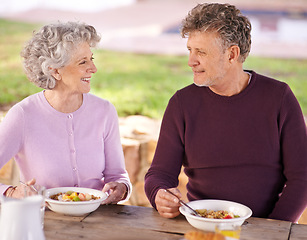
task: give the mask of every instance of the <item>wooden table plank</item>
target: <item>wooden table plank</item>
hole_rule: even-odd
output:
[[[292,222],[274,220],[258,218],[249,218],[243,225],[241,229],[241,235],[240,239],[243,240],[277,240],[288,240],[288,237]]]
[[[133,240],[138,239],[146,239],[150,240],[161,239],[178,239],[183,240],[186,232],[192,230],[197,230],[186,221],[185,217],[181,215],[173,219],[167,219],[160,216],[157,211],[152,208],[126,205],[101,205],[95,212],[79,217],[66,216],[62,214],[55,213],[47,209],[45,213],[45,219],[44,232],[47,240],[86,239],[106,239],[110,240],[121,239]],[[250,217],[243,225],[241,229],[241,240],[300,240],[307,239],[307,225],[297,224],[293,224],[290,222]]]
[[[149,230],[148,229],[134,228],[128,226],[118,225],[114,225],[104,224],[102,221],[98,222],[78,222],[72,221],[70,222],[66,220],[53,219],[52,221],[46,221],[44,229],[46,240],[54,240],[52,239],[60,240],[75,239],[73,240],[82,239],[96,239],[117,240],[121,239],[130,240],[144,239],[149,240],[165,239],[174,240],[179,240],[185,238],[180,234],[172,234],[168,233]]]
[[[62,214],[56,213],[52,211],[47,208],[46,207],[45,212],[44,219],[48,221],[49,219],[52,220],[60,220],[72,222],[80,222],[86,218],[89,214],[88,214],[81,216],[69,216]]]
[[[83,222],[92,223],[102,222],[105,224],[112,226],[125,226],[140,229],[145,229],[162,232],[167,232],[179,234],[183,234],[189,230],[195,230],[185,219],[185,217],[181,215],[173,219],[167,219],[160,216],[157,211],[152,208],[135,206],[115,205],[104,205],[106,206],[101,206],[87,218],[85,218]]]
[[[289,240],[306,240],[307,238],[307,225],[297,224],[292,224],[291,230],[291,234]]]
[[[72,217],[47,211],[45,215],[45,235],[47,240],[82,239],[106,239],[110,240],[121,239],[154,239],[178,239],[183,240],[186,232],[190,230],[197,230],[186,221],[185,217],[181,215],[173,219],[167,219],[160,216],[157,211],[152,208],[135,206],[121,205],[105,205],[99,207],[96,211],[85,216],[77,217]],[[288,240],[289,233],[291,235],[290,240],[299,240],[306,239],[305,234],[307,230],[307,225],[295,225],[290,222],[257,218],[248,218],[242,227],[240,240]]]

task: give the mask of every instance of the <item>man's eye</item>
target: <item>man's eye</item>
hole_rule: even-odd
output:
[[[86,62],[87,61],[83,61],[78,64],[82,65],[80,64],[85,64]]]

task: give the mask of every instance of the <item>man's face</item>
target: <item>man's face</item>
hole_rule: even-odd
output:
[[[229,67],[229,61],[228,52],[223,50],[220,43],[220,39],[218,38],[216,33],[195,31],[195,32],[190,33],[187,43],[187,47],[189,51],[189,59],[188,64],[193,71],[194,75],[194,83],[198,86],[207,86],[211,88],[219,87],[219,85],[223,83]]]

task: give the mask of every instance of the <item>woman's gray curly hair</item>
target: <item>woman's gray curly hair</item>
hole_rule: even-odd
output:
[[[181,34],[183,38],[188,37],[190,33],[195,31],[208,32],[215,32],[219,34],[222,43],[222,47],[224,51],[230,46],[237,45],[240,49],[240,58],[239,60],[243,63],[249,54],[251,46],[251,24],[248,18],[243,15],[235,6],[229,4],[209,3],[211,4],[204,3],[206,4],[199,4],[191,10],[187,16],[182,23]]]
[[[90,47],[95,47],[101,39],[94,27],[83,23],[73,22],[62,23],[60,22],[55,24],[50,24],[42,27],[38,32],[34,32],[33,36],[23,49],[21,55],[24,59],[23,63],[26,74],[29,80],[35,84],[35,85],[44,89],[53,89],[56,84],[56,80],[52,75],[52,69],[57,69],[65,66],[68,62],[74,50],[80,43],[87,42]]]

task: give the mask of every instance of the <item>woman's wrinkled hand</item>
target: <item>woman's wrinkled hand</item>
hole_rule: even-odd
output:
[[[160,215],[166,218],[173,218],[179,215],[180,214],[179,209],[180,205],[179,201],[176,197],[169,193],[164,189],[159,189],[156,195],[155,199],[156,207]],[[177,188],[169,188],[171,189],[167,189],[170,191],[180,198],[182,197],[182,196],[180,192]]]
[[[31,187],[31,185],[35,185],[36,181],[34,178],[27,182],[26,181],[26,185],[22,184],[18,186],[15,187],[11,187],[6,190],[5,195],[7,197],[16,198],[21,199],[25,197],[25,195],[30,196],[33,191]]]
[[[119,201],[124,200],[127,194],[128,190],[126,184],[117,182],[109,182],[108,184],[107,182],[102,190],[102,192],[108,193],[109,197],[100,204],[117,204]]]

